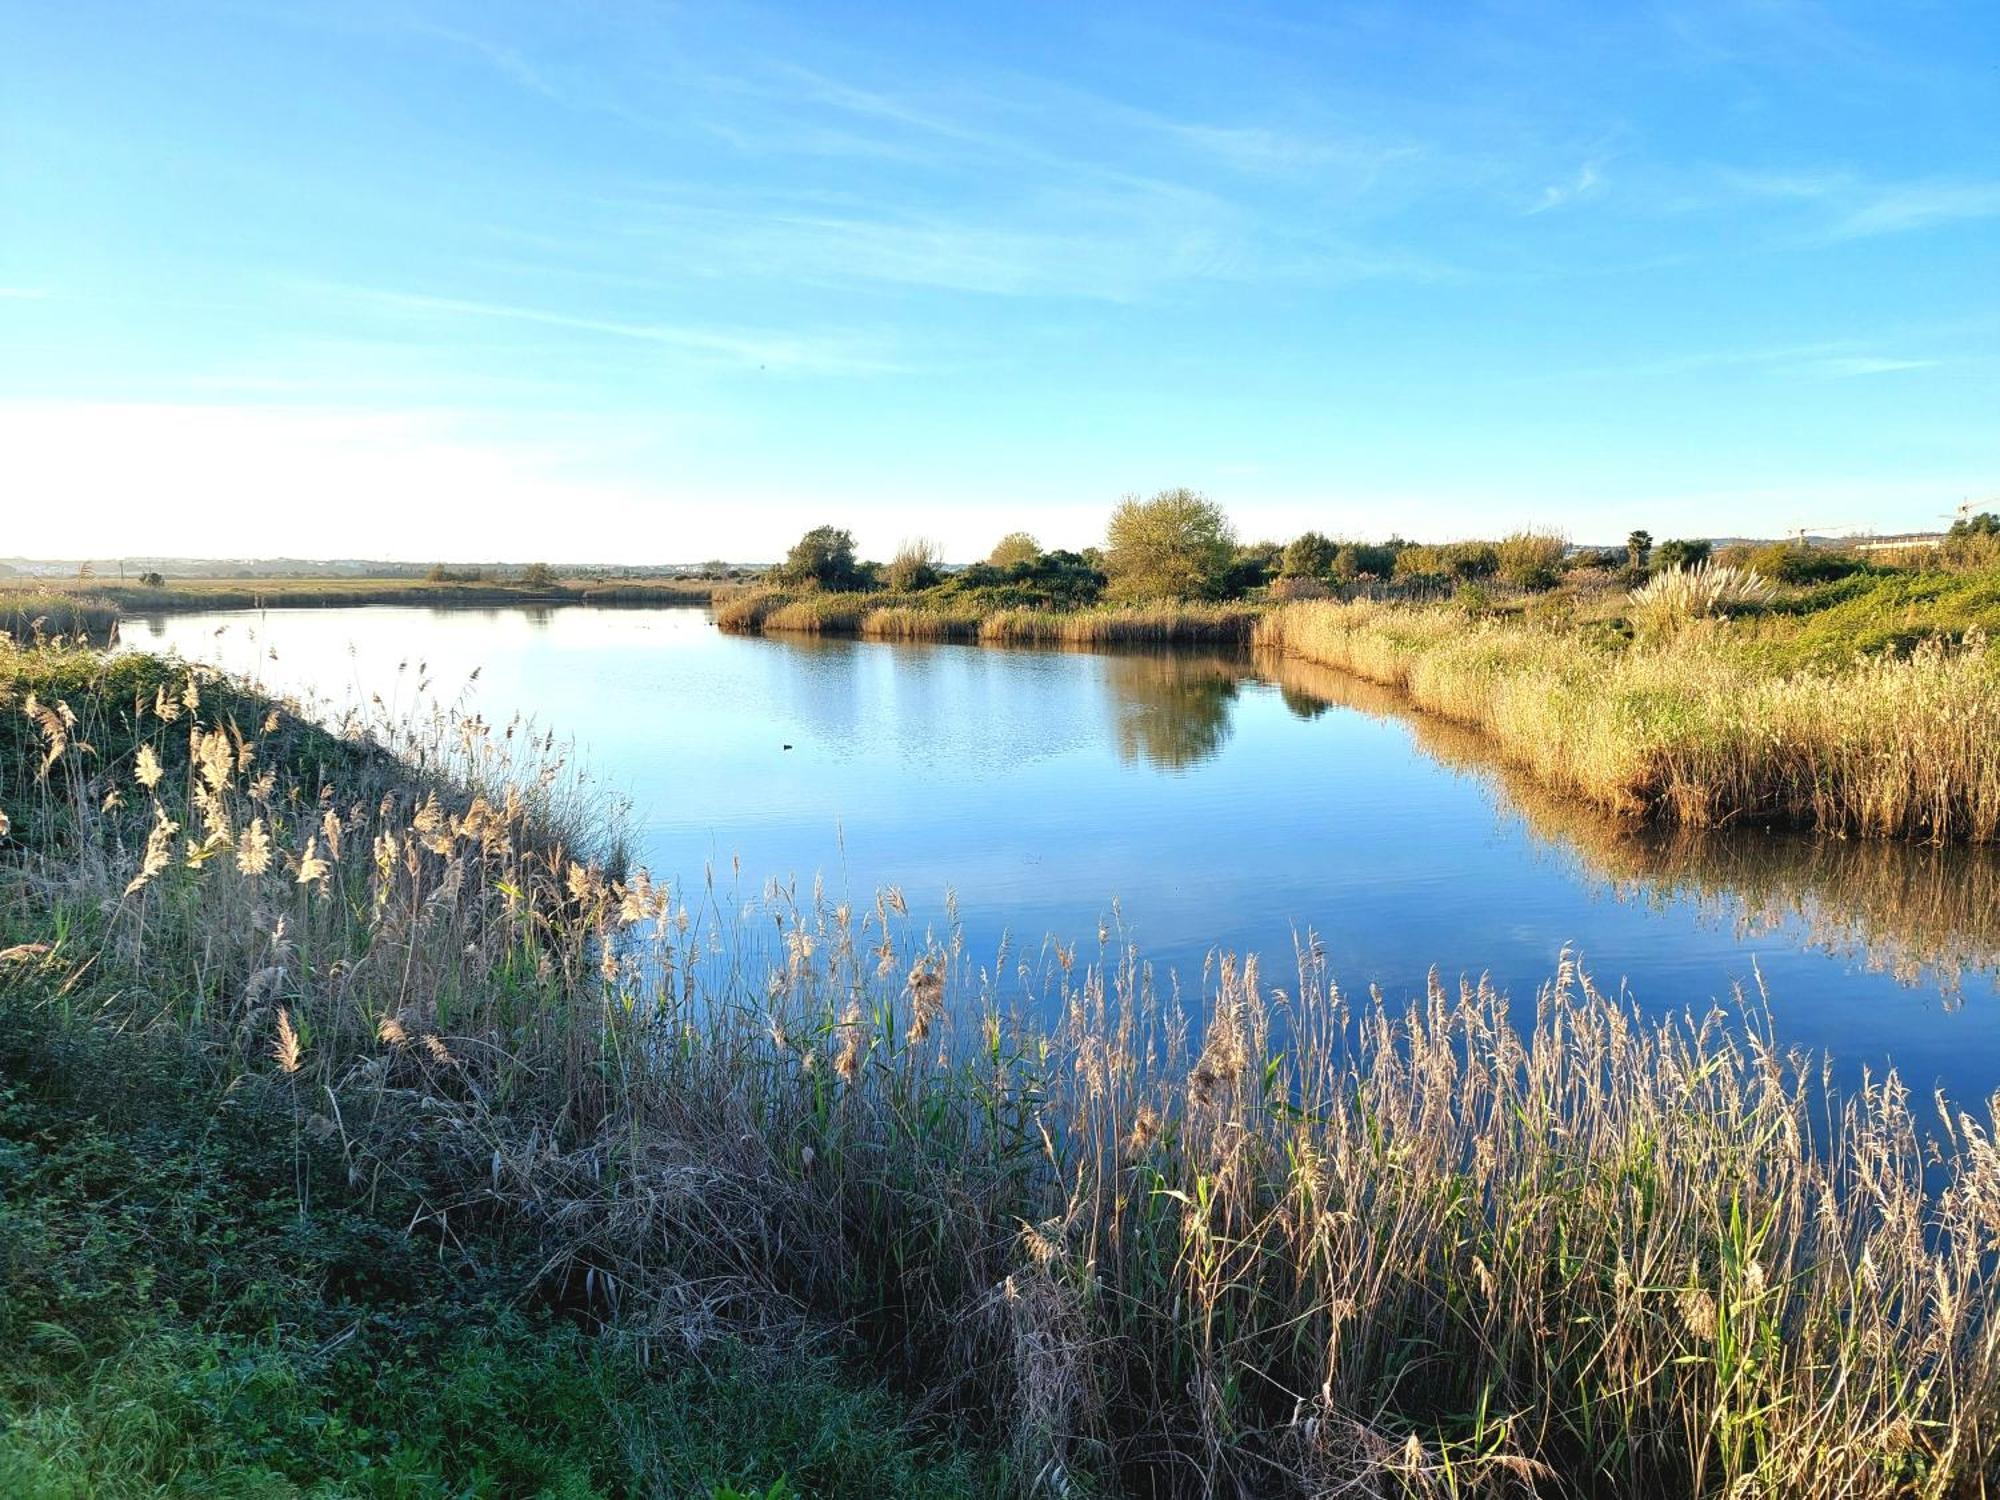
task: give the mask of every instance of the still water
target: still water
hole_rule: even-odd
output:
[[[1327,670],[1211,652],[1106,654],[722,635],[699,608],[524,610],[365,608],[170,616],[129,623],[127,646],[178,651],[329,702],[414,702],[419,686],[501,723],[520,713],[573,739],[592,772],[631,799],[633,856],[659,876],[753,897],[774,877],[862,906],[888,884],[942,929],[950,891],[974,956],[1057,941],[1091,954],[1105,927],[1193,986],[1212,950],[1260,951],[1268,979],[1283,986],[1298,942],[1316,936],[1344,989],[1416,995],[1433,967],[1449,982],[1484,974],[1525,1003],[1570,947],[1606,989],[1622,985],[1648,1009],[1703,1009],[1763,980],[1782,1039],[1836,1054],[1848,1068],[1894,1061],[1913,1086],[1981,1097],[2000,1083],[2000,853],[1810,840],[1759,833],[1698,837],[1640,833],[1551,795],[1496,764],[1476,736],[1406,710],[1392,695]]]

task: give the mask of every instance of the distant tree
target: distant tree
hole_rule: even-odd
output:
[[[85,561],[79,565],[77,576],[79,580],[88,580],[94,577],[96,571],[93,563]]]
[[[1225,592],[1234,557],[1234,532],[1221,508],[1190,489],[1165,490],[1144,501],[1132,495],[1121,501],[1109,519],[1104,563],[1114,593],[1127,598],[1215,598]]]
[[[545,563],[538,562],[529,565],[523,570],[520,581],[524,586],[532,589],[543,590],[552,587],[556,581],[556,574],[553,568]]]
[[[1968,517],[1963,517],[1953,522],[1947,534],[1948,539],[1955,541],[1979,537],[2000,536],[2000,514],[1984,511]]]
[[[1288,578],[1324,578],[1331,572],[1338,549],[1330,539],[1315,531],[1306,531],[1287,545],[1282,555],[1280,576]]]
[[[1333,577],[1343,582],[1350,582],[1361,577],[1388,578],[1395,571],[1397,559],[1407,544],[1397,538],[1384,544],[1342,543],[1337,547],[1329,569]]]
[[[925,537],[905,539],[884,571],[884,579],[889,588],[901,592],[920,590],[934,586],[940,579],[941,552],[938,545]]]
[[[1653,539],[1650,533],[1643,529],[1636,529],[1628,535],[1626,546],[1628,566],[1635,571],[1644,569],[1648,564],[1653,545]]]
[[[164,575],[158,571],[146,571],[141,574],[139,580],[142,586],[153,588],[163,587],[166,581]]]
[[[1655,561],[1663,568],[1692,569],[1710,561],[1713,543],[1706,539],[1671,539],[1659,544],[1654,554]]]
[[[1002,537],[992,550],[987,560],[991,566],[1004,570],[1035,563],[1043,554],[1037,539],[1025,531],[1013,531]]]
[[[697,576],[707,579],[723,580],[733,576],[733,571],[729,563],[722,559],[711,559],[700,566]]]
[[[777,571],[780,581],[803,585],[808,584],[831,590],[849,589],[858,585],[862,574],[856,562],[854,542],[850,531],[830,526],[821,526],[808,531],[790,550]]]

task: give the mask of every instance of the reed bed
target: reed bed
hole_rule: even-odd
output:
[[[0,589],[0,637],[22,644],[67,637],[105,643],[115,635],[121,614],[120,606],[110,598],[66,590],[47,590],[12,587]]]
[[[714,618],[720,629],[741,633],[778,632],[851,635],[896,640],[978,640],[981,644],[1098,646],[1121,645],[1245,644],[1263,610],[1253,605],[1164,604],[1149,606],[1102,606],[1071,610],[1034,606],[940,605],[866,593],[798,593],[782,590],[754,590],[737,596],[716,607]]]
[[[1779,823],[1840,835],[1988,843],[2000,830],[2000,657],[1976,631],[1959,641],[1926,640],[1907,655],[1870,657],[1821,668],[1774,671],[1731,649],[1714,622],[1692,623],[1664,642],[1612,647],[1564,627],[1476,620],[1453,608],[1411,609],[1365,603],[1307,602],[1275,610],[1258,627],[1258,644],[1398,688],[1418,705],[1491,734],[1499,750],[1553,787],[1611,809],[1695,827]]]
[[[136,657],[101,665],[74,654],[1,663],[0,797],[29,843],[0,874],[0,1003],[63,1005],[117,1027],[180,1029],[250,1085],[290,1098],[298,1130],[338,1143],[347,1173],[420,1185],[427,1237],[491,1217],[541,1237],[542,1292],[594,1310],[623,1339],[678,1359],[720,1333],[780,1343],[832,1324],[943,1413],[1013,1451],[1022,1491],[1039,1494],[1953,1497],[2000,1484],[2000,1334],[1992,1253],[2000,1239],[2000,1164],[1990,1114],[1913,1100],[1893,1075],[1838,1094],[1819,1065],[1776,1044],[1753,998],[1736,1012],[1644,1018],[1566,963],[1529,1007],[1479,987],[1400,1001],[1345,996],[1309,941],[1282,988],[1222,957],[1182,996],[1107,933],[1096,952],[967,953],[951,916],[925,927],[893,890],[858,910],[786,888],[745,899],[616,868],[553,744],[460,717],[323,729],[204,672]]]
[[[905,641],[972,641],[978,638],[982,618],[975,612],[946,611],[909,606],[890,606],[871,610],[861,620],[859,634],[866,638]]]
[[[1247,644],[1262,610],[1254,606],[1232,605],[1167,604],[1150,606],[1103,607],[1080,610],[1009,609],[992,613],[980,623],[980,642],[999,645],[1066,645],[1070,646]]]
[[[1337,669],[1268,653],[1257,662],[1300,713],[1330,703],[1407,726],[1424,753],[1447,766],[1492,781],[1533,838],[1572,866],[1583,880],[1621,900],[1655,904],[1691,900],[1710,918],[1748,935],[1785,927],[1812,947],[1848,958],[1909,985],[1934,984],[1952,1005],[1962,1004],[1968,984],[1982,978],[2000,987],[2000,846],[1953,846],[1787,834],[1768,830],[1698,829],[1619,818],[1551,788],[1500,755],[1490,735],[1453,719],[1413,710],[1406,694]]]

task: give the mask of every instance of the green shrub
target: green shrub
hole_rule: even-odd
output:
[[[1556,534],[1520,531],[1511,534],[1496,545],[1496,570],[1502,581],[1523,589],[1538,592],[1553,588],[1559,583],[1567,546],[1566,539]]]

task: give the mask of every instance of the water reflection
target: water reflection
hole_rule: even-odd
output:
[[[1180,771],[1216,756],[1231,735],[1233,706],[1251,666],[1245,657],[1164,652],[1108,657],[1105,681],[1109,687],[1115,739],[1120,759],[1129,764],[1141,760],[1157,768]]]
[[[1303,718],[1336,706],[1403,723],[1426,754],[1455,769],[1487,779],[1504,794],[1503,808],[1520,819],[1537,844],[1617,899],[1660,908],[1687,900],[1743,937],[1794,930],[1810,948],[1856,960],[1909,986],[1930,985],[1956,1001],[1968,976],[1987,975],[2000,987],[2000,850],[1821,838],[1761,830],[1717,831],[1662,828],[1610,817],[1576,799],[1563,797],[1496,757],[1489,741],[1469,728],[1414,710],[1399,693],[1334,670],[1287,659],[1259,658],[1259,671],[1277,681],[1286,704]]]

